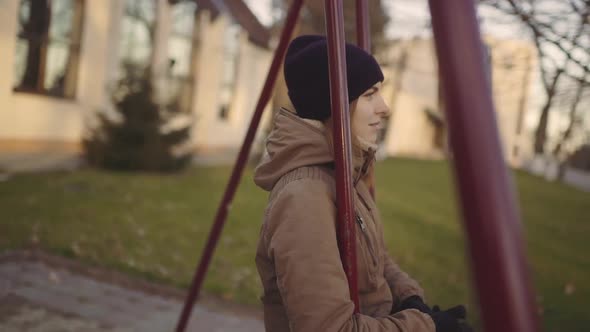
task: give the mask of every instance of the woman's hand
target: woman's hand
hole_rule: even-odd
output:
[[[429,306],[425,304],[421,297],[417,296],[418,295],[414,295],[407,298],[401,302],[400,307],[398,311],[409,309],[416,309],[424,313],[428,314],[432,314],[432,310]]]
[[[421,297],[415,295],[407,298],[401,302],[399,309],[394,312],[397,312],[408,309],[416,309],[430,316],[435,324],[437,332],[471,332],[474,330],[465,322],[466,314],[466,308],[462,305],[458,305],[442,312],[436,304],[432,309],[426,304],[425,304]]]
[[[466,316],[466,308],[462,305],[458,305],[444,311],[441,311],[439,307],[435,305],[432,310],[432,314],[430,315],[434,322],[436,327],[436,332],[473,332],[473,329],[469,326],[465,320]]]

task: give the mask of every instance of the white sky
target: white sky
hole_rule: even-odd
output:
[[[428,6],[427,0],[394,0],[390,1],[384,1],[384,6],[386,10],[391,18],[391,22],[386,30],[386,35],[391,38],[400,37],[409,37],[417,34],[422,35],[429,33],[427,25],[430,16]],[[506,37],[515,38],[515,29],[518,25],[506,23],[510,18],[500,16],[492,10],[478,8],[480,17],[482,17],[484,22],[482,29],[485,33],[489,33],[499,37]],[[272,0],[245,0],[246,3],[262,23],[267,26],[271,24],[273,19],[271,9]],[[498,21],[504,22],[500,25]]]
[[[268,26],[272,23],[271,6],[271,0],[245,0],[245,2],[252,11],[257,17],[259,21],[263,24]]]

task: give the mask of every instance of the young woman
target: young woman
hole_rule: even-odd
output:
[[[450,332],[459,331],[459,319],[464,317],[464,310],[433,312],[423,301],[423,291],[417,283],[399,268],[386,250],[379,212],[363,179],[374,160],[378,135],[390,111],[380,94],[383,74],[375,59],[369,54],[354,45],[346,44],[347,75],[352,129],[354,180],[354,206],[357,224],[356,237],[359,299],[361,314],[355,315],[337,245],[334,164],[326,37],[306,35],[294,39],[289,46],[284,65],[285,78],[294,110],[281,109],[274,118],[273,128],[266,142],[266,154],[255,172],[254,181],[263,189],[270,192],[256,256],[256,263],[264,289],[263,300],[266,331],[427,331]]]

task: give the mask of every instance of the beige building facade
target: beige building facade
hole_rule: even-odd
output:
[[[385,71],[386,81],[384,88],[384,95],[392,110],[392,114],[382,146],[384,156],[404,156],[431,159],[443,158],[448,151],[446,135],[447,128],[442,109],[442,100],[437,66],[432,39],[413,39],[393,42],[379,57]],[[534,106],[530,102],[534,92],[533,85],[536,63],[534,46],[525,42],[509,40],[498,40],[486,37],[485,42],[488,50],[494,102],[496,110],[496,118],[505,158],[510,165],[519,166],[532,156],[530,134],[524,129],[524,123],[527,112]]]
[[[31,6],[34,0],[8,0],[0,2],[0,52],[4,61],[0,62],[0,133],[0,153],[54,152],[75,155],[80,153],[80,142],[95,113],[109,109],[112,86],[122,74],[122,63],[134,62],[149,66],[153,72],[161,99],[178,98],[184,111],[182,120],[192,123],[192,136],[188,146],[198,157],[223,153],[230,156],[226,161],[231,161],[241,144],[267,74],[273,53],[268,29],[262,26],[242,1],[181,0],[97,0],[37,0],[49,3],[49,25],[44,27],[27,26],[27,22],[35,15],[42,15]],[[443,158],[447,150],[445,119],[441,107],[436,61],[431,39],[396,40],[377,56],[386,77],[382,93],[393,111],[381,148],[382,156],[403,156],[423,158]],[[506,160],[516,167],[530,155],[530,135],[524,133],[523,120],[530,105],[532,75],[535,64],[534,47],[523,42],[485,39],[491,55],[491,70],[496,113]],[[273,108],[289,105],[280,75],[273,104],[267,107],[261,128],[267,128]],[[30,49],[39,41],[35,34],[41,33],[46,39],[36,56]],[[254,150],[262,146],[265,130],[259,130]],[[37,62],[28,61],[34,55]]]
[[[3,59],[0,63],[0,128],[0,152],[26,153],[39,151],[76,154],[80,152],[80,142],[95,113],[109,109],[112,86],[121,75],[123,62],[128,61],[149,64],[156,78],[158,90],[162,98],[179,97],[185,110],[184,119],[194,124],[190,145],[198,154],[221,149],[235,149],[242,141],[266,75],[272,54],[268,47],[269,33],[241,1],[104,0],[98,1],[68,0],[56,0],[48,2],[46,14],[35,12],[30,0],[8,0],[0,2],[0,53]],[[31,63],[31,49],[39,38],[31,37],[31,30],[46,39]],[[33,17],[48,17],[49,24],[44,27],[26,25]]]

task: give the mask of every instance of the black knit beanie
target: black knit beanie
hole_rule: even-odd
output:
[[[313,119],[323,121],[331,116],[327,45],[326,37],[317,35],[304,35],[296,38],[290,43],[285,59],[284,68],[284,74],[290,99],[294,106],[298,115],[303,118]],[[384,77],[379,65],[373,56],[357,46],[346,43],[346,60],[349,103],[357,99],[364,92],[377,83],[383,81]]]

